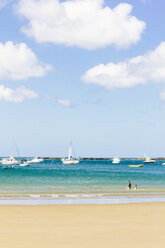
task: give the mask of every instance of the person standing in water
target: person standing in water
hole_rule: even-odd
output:
[[[130,191],[131,187],[131,183],[132,182],[128,181],[128,188]]]

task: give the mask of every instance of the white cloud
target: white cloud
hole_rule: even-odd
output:
[[[29,99],[33,99],[38,98],[38,94],[31,90],[27,89],[24,87],[20,87],[14,90],[6,87],[4,85],[0,85],[0,101],[4,101],[11,102],[20,103],[24,101]]]
[[[0,43],[0,79],[13,80],[20,80],[27,79],[30,77],[41,77],[45,75],[47,71],[51,69],[51,65],[42,65],[33,52],[25,43],[13,44],[13,41],[9,41],[4,44]]]
[[[8,4],[13,0],[0,0],[0,9],[4,8],[7,4]]]
[[[63,44],[69,46],[76,46],[88,49],[94,49],[108,46],[109,45],[114,45],[119,48],[124,48],[136,43],[140,40],[142,33],[145,28],[145,23],[139,20],[134,16],[131,15],[132,5],[124,3],[118,5],[113,9],[107,6],[104,6],[104,0],[70,0],[61,2],[58,0],[20,0],[15,11],[26,18],[29,21],[27,25],[22,28],[23,32],[30,37],[34,37],[37,42],[50,42],[58,44]]]
[[[155,50],[147,52],[142,56],[138,56],[123,62],[117,63],[118,64],[113,63],[105,64],[107,65],[101,64],[96,66],[90,69],[83,75],[82,79],[87,83],[92,83],[97,84],[106,88],[109,90],[112,90],[116,88],[126,88],[135,86],[139,84],[145,84],[149,82],[161,83],[165,83],[165,42],[162,42]]]
[[[70,101],[66,99],[58,99],[58,104],[59,104],[65,107],[70,107],[71,105]]]

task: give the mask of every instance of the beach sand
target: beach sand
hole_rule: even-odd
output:
[[[123,248],[127,247],[138,248],[165,248],[165,203],[138,203],[136,204],[125,204],[103,205],[64,205],[32,206],[0,206],[0,247],[5,248],[68,248],[111,248]]]

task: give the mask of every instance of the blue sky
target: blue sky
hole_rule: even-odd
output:
[[[46,0],[32,0],[4,1],[0,0],[0,98],[1,130],[0,153],[2,157],[11,154],[12,141],[10,137],[14,136],[22,156],[65,156],[68,151],[68,138],[72,137],[75,153],[78,156],[111,157],[115,156],[126,157],[141,157],[145,154],[152,156],[165,156],[165,136],[164,132],[165,120],[165,37],[164,28],[165,18],[164,14],[165,4],[163,0],[158,1],[150,0],[131,0],[125,1],[111,0],[76,0],[72,1]]]

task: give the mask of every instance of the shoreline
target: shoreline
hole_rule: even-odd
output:
[[[165,194],[159,193],[161,194],[137,194],[117,195],[119,194],[111,195],[100,195],[96,197],[95,195],[70,195],[46,195],[39,194],[29,195],[10,195],[0,196],[0,205],[80,205],[89,205],[87,204],[96,205],[105,205],[119,204],[140,203],[144,203],[148,202],[152,203],[157,202],[165,202]]]

